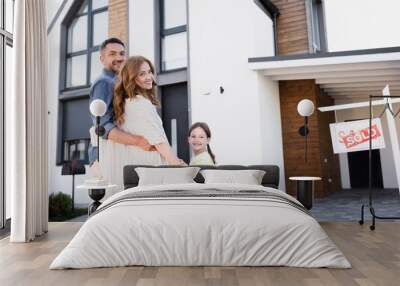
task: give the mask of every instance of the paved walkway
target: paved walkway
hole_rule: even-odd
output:
[[[311,211],[318,221],[356,221],[360,220],[360,211],[362,203],[368,204],[368,189],[344,189],[333,194],[325,198],[315,199],[313,208]],[[375,209],[375,214],[381,216],[395,216],[400,217],[400,195],[398,189],[379,189],[373,191],[373,205]],[[365,208],[365,220],[371,220],[369,209]]]

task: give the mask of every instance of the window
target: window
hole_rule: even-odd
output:
[[[64,143],[64,162],[66,162],[74,160],[85,161],[85,158],[87,161],[87,155],[88,157],[87,151],[89,143],[89,139],[83,139],[79,140],[65,140]]]
[[[187,67],[187,25],[186,0],[161,0],[160,4],[161,20],[161,71],[167,71],[179,69]]]
[[[6,220],[11,216],[10,209],[10,196],[5,187],[5,156],[6,152],[4,143],[6,139],[5,134],[6,130],[5,117],[5,112],[6,100],[11,92],[12,85],[10,85],[13,65],[12,60],[13,36],[14,0],[0,0],[0,228],[4,228]]]
[[[69,89],[89,86],[93,81],[101,72],[101,65],[95,64],[91,64],[98,61],[100,43],[107,38],[108,30],[108,14],[107,1],[99,0],[87,0],[80,6],[78,11],[67,21],[66,26],[67,29],[66,42],[67,47],[66,52],[66,72],[64,89]]]
[[[325,33],[324,22],[323,9],[321,0],[311,0],[310,3],[310,11],[311,39],[312,49],[313,53],[324,52],[327,50],[326,46]]]
[[[59,125],[61,129],[58,136],[57,163],[59,165],[77,158],[84,163],[88,163],[88,158],[87,151],[89,143],[89,129],[92,124],[89,114],[89,94],[90,86],[93,82],[100,74],[102,70],[102,66],[99,59],[100,55],[100,46],[103,41],[108,38],[108,0],[76,0],[64,20],[62,25],[62,56],[60,68],[61,77],[60,104]]]

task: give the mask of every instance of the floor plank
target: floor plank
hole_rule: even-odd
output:
[[[315,269],[279,267],[130,267],[107,268],[78,270],[64,270],[50,271],[48,267],[57,254],[64,248],[81,226],[81,222],[71,222],[67,223],[50,223],[49,233],[31,243],[9,243],[8,238],[0,240],[0,285],[4,286],[25,285],[86,285],[125,285],[148,286],[178,286],[182,285],[209,286],[223,285],[232,286],[300,285],[308,286],[331,285],[393,286],[398,284],[398,273],[400,273],[400,222],[379,222],[375,231],[370,231],[368,224],[361,226],[354,222],[322,222],[321,224],[330,237],[344,253],[352,264],[353,269]]]

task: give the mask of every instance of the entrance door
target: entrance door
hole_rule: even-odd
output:
[[[368,188],[369,180],[368,182],[369,174],[369,151],[365,151],[349,152],[348,155],[348,161],[350,176],[350,182],[351,188]],[[383,188],[383,182],[381,165],[380,152],[379,150],[372,150],[372,188]]]
[[[162,116],[163,123],[165,132],[172,147],[175,151],[179,158],[184,160],[185,162],[189,163],[190,158],[189,153],[189,146],[187,140],[187,133],[189,128],[188,111],[188,101],[187,82],[181,83],[161,87]]]

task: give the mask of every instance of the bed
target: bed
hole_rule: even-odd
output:
[[[84,224],[71,241],[50,265],[50,269],[109,267],[136,265],[153,266],[272,266],[350,268],[350,264],[343,254],[330,239],[318,223],[296,199],[277,189],[279,184],[279,167],[270,165],[236,166],[201,166],[202,170],[210,169],[231,170],[264,170],[261,185],[252,185],[229,183],[204,183],[204,179],[200,173],[195,178],[195,183],[138,186],[139,178],[135,168],[144,166],[125,166],[124,171],[125,190],[108,198]]]

